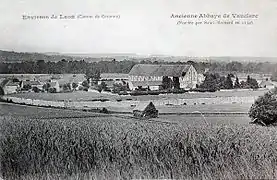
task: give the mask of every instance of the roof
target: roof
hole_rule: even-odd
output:
[[[154,106],[155,107],[153,103],[149,101],[141,101],[140,103],[139,101],[139,105],[138,103],[135,108],[132,110],[137,111],[145,111],[145,109],[149,106]]]
[[[20,82],[14,82],[10,81],[4,86],[19,86]]]
[[[32,86],[33,85],[40,85],[42,84],[38,81],[22,81],[23,85],[24,87],[24,85],[28,85],[28,84]]]
[[[129,75],[144,76],[164,76],[179,77],[184,76],[184,72],[185,74],[189,69],[191,65],[162,65],[144,64],[138,64],[134,66],[133,67],[129,73]]]
[[[79,82],[83,82],[85,79],[86,81],[85,74],[64,74],[62,75],[61,75],[59,79],[56,79],[59,83],[61,85],[69,83],[74,83],[78,84]]]
[[[274,84],[272,82],[268,81],[262,81],[259,85],[260,87],[269,86],[274,86]]]
[[[99,82],[104,82],[107,86],[108,87],[113,87],[114,81],[101,81]]]
[[[103,73],[100,75],[101,79],[128,79],[129,75],[128,74],[118,73]]]
[[[0,84],[0,87],[4,87],[9,81],[8,79],[4,79]]]
[[[50,86],[51,87],[52,87],[56,86],[58,82],[56,81],[52,81],[54,82],[48,82]]]

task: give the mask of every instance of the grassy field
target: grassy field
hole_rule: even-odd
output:
[[[220,116],[216,117],[205,116],[207,123],[202,116],[161,116],[155,119],[147,120],[137,120],[107,115],[96,114],[93,117],[91,113],[72,111],[0,104],[1,109],[0,126],[0,164],[2,176],[6,179],[118,179],[145,178],[205,179],[277,179],[277,157],[277,130],[273,127],[262,127],[248,124],[247,116],[229,117]],[[7,111],[13,111],[13,114],[8,114]],[[78,118],[73,116],[80,113]]]
[[[115,100],[120,98],[123,100],[140,100],[138,101],[147,100],[168,99],[175,99],[179,98],[182,99],[205,98],[226,97],[239,96],[237,97],[254,96],[260,96],[262,95],[267,91],[263,90],[258,90],[256,91],[230,91],[226,92],[224,91],[220,91],[212,93],[211,92],[201,93],[195,93],[173,94],[154,95],[140,96],[125,96],[113,95],[101,93],[89,92],[81,91],[77,91],[69,93],[28,93],[14,94],[10,96],[12,96],[24,98],[35,99],[52,100],[61,101],[65,100],[78,101],[90,101],[96,99],[108,99],[112,101],[116,101]]]
[[[79,117],[81,118],[83,117],[108,116],[104,114],[99,114],[91,112],[87,112],[71,110],[62,109],[44,108],[37,107],[33,106],[25,106],[13,104],[4,103],[0,103],[0,116],[4,117],[5,116],[10,117],[10,116],[22,118],[33,119],[47,119],[62,118]]]
[[[238,112],[243,112],[247,113],[252,104],[248,103],[238,103],[236,104],[216,104],[204,105],[200,104],[196,105],[179,105],[173,106],[175,105],[167,106],[156,106],[156,107],[159,111],[159,113],[197,113],[195,112],[208,113],[215,112],[219,113]],[[132,112],[132,111],[134,107],[119,107],[111,106],[106,108],[109,110],[119,112]]]
[[[24,98],[29,99],[39,99],[53,101],[62,101],[66,100],[77,101],[91,101],[97,99],[105,99],[116,100],[117,97],[119,97],[119,95],[112,95],[101,93],[92,92],[80,91],[74,91],[76,92],[60,93],[36,93],[32,92],[26,93],[22,93],[10,95],[11,96]]]
[[[143,178],[164,178],[187,179],[243,179],[276,178],[276,170],[277,136],[275,128],[266,128],[254,126],[237,125],[211,126],[192,126],[154,122],[138,121],[134,122],[126,121],[116,118],[108,118],[100,120],[96,118],[68,119],[27,120],[11,119],[1,119],[1,152],[1,168],[4,178],[43,179],[41,178],[56,179],[78,178],[83,179],[120,179]]]
[[[190,114],[192,115],[160,115],[157,121],[165,122],[169,122],[178,124],[182,126],[201,126],[208,125],[206,126],[227,125],[248,125],[251,120],[248,116],[249,115],[209,115],[203,114],[205,115],[198,114],[194,114],[196,115]]]

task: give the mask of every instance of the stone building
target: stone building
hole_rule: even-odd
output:
[[[180,88],[186,89],[195,88],[197,84],[201,83],[198,81],[203,77],[199,78],[197,77],[200,76],[192,65],[163,65],[143,64],[138,64],[134,66],[133,67],[129,73],[129,86],[131,90],[133,90],[141,88],[147,88],[151,90],[157,90],[161,88],[164,76],[165,77],[167,77],[171,79],[173,83],[178,83]]]

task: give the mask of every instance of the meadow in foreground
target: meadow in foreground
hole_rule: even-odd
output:
[[[213,125],[203,126],[186,126],[178,124],[169,124],[145,121],[127,121],[107,118],[101,121],[92,118],[76,119],[62,119],[30,120],[7,118],[0,120],[0,140],[1,174],[6,179],[120,179],[143,178],[203,179],[260,179],[277,178],[277,133],[275,127],[264,127],[245,125],[225,125],[217,126]]]

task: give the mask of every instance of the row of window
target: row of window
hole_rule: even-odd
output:
[[[162,77],[150,76],[152,77],[140,76],[130,76],[130,81],[162,81]]]
[[[133,81],[162,81],[163,77],[159,77],[153,76],[149,77],[145,76],[130,76],[130,79],[128,80]],[[188,76],[182,77],[181,76],[180,81],[190,81],[188,80],[196,81],[197,79],[197,74],[196,72],[193,76]]]

